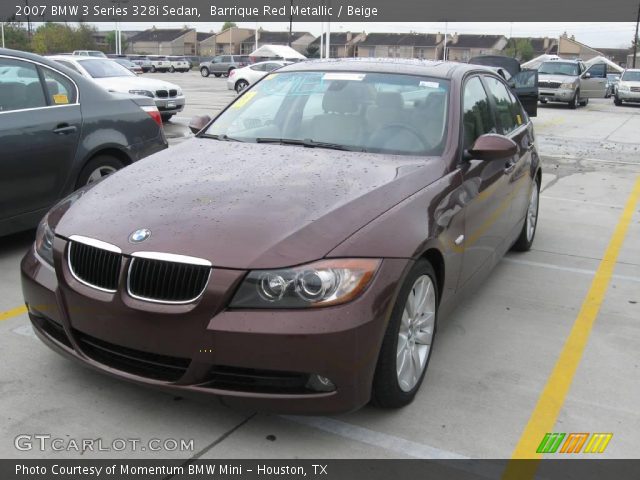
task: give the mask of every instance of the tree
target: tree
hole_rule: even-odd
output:
[[[108,46],[109,51],[115,53],[116,49],[115,42],[116,44],[116,35],[115,31],[110,31],[106,36],[105,40]],[[125,52],[128,46],[126,39],[122,33],[120,38],[121,42],[121,52]]]
[[[319,58],[319,46],[311,44],[309,44],[306,49],[305,56],[308,58]]]
[[[84,23],[80,23],[78,27],[73,30],[73,50],[96,50],[96,42],[94,36],[97,30],[94,26],[91,26]]]
[[[237,27],[236,22],[226,21],[223,25],[221,29],[221,31],[224,31],[228,29],[233,27]]]
[[[26,51],[30,51],[31,47],[27,31],[20,22],[6,22],[4,25],[4,29],[5,47],[11,49]]]
[[[67,25],[57,23],[47,22],[39,27],[34,34],[32,40],[32,47],[35,52],[41,54],[51,54],[69,52],[73,50],[74,44],[74,40],[73,29]]]
[[[510,56],[516,58],[521,62],[525,62],[532,59],[534,56],[534,51],[533,46],[530,39],[526,38],[518,38],[516,39],[510,39],[507,47],[504,51],[505,55]]]

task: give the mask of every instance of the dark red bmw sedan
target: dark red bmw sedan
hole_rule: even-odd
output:
[[[420,61],[345,60],[296,63],[276,71],[248,89],[191,140],[139,162],[68,197],[52,209],[40,224],[35,245],[22,261],[23,291],[35,332],[51,348],[107,374],[178,393],[218,396],[226,404],[282,412],[315,413],[354,410],[371,401],[382,407],[400,407],[412,401],[425,377],[438,324],[464,294],[479,283],[508,249],[529,250],[535,234],[541,173],[532,124],[523,106],[500,75],[482,66]]]

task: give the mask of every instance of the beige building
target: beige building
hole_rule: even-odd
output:
[[[603,53],[582,43],[577,41],[573,35],[570,37],[565,33],[559,37],[557,54],[562,58],[569,59],[579,59],[586,61],[598,56],[604,56]]]
[[[158,29],[154,28],[141,32],[128,39],[128,44],[127,53],[140,54],[163,55],[197,55],[197,41],[196,30],[187,28],[179,29]]]
[[[246,39],[254,34],[254,30],[245,28],[231,27],[217,34],[215,38],[215,55],[226,54],[240,54],[242,44]]]
[[[356,56],[355,50],[358,43],[362,41],[366,37],[366,33],[340,32],[330,33],[329,39],[330,41],[330,58],[344,58]],[[319,36],[312,42],[311,42],[307,48],[312,47],[310,48],[318,53],[313,54],[316,58],[320,56],[321,37]],[[326,34],[324,34],[323,41],[324,48],[326,48]]]
[[[481,55],[500,55],[508,43],[507,37],[500,35],[454,34],[451,39],[447,42],[447,59],[453,61],[466,62],[473,57]]]
[[[207,33],[205,32],[197,32],[198,51],[198,55],[205,57],[211,57],[215,56],[216,52],[216,34],[212,32]]]
[[[355,49],[357,57],[380,57],[403,58],[437,59],[441,58],[444,35],[440,34],[425,34],[411,33],[407,34],[385,33],[368,33],[364,38],[357,42]]]

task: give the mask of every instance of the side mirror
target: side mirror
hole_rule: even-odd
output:
[[[211,117],[208,115],[197,115],[192,117],[189,123],[189,128],[191,132],[195,134],[201,131],[211,121]]]
[[[589,72],[587,72],[583,74],[583,78],[586,79],[592,78],[591,77],[591,73]]]
[[[468,150],[468,156],[474,159],[490,161],[504,159],[516,155],[518,148],[516,143],[512,140],[502,135],[494,134],[486,134],[477,138],[472,148]]]

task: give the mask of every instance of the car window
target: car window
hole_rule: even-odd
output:
[[[256,64],[249,67],[249,68],[255,71],[265,71],[266,64]]]
[[[233,57],[228,56],[224,56],[222,57],[221,58],[221,62],[224,63],[231,63],[232,60],[230,59]]]
[[[631,81],[640,82],[640,71],[625,71],[620,79],[620,80],[625,81]]]
[[[464,86],[463,99],[463,123],[464,149],[466,150],[472,147],[478,137],[488,133],[497,133],[497,127],[489,105],[489,100],[486,92],[479,77],[475,76],[468,80]]]
[[[135,74],[115,61],[107,60],[90,59],[92,60],[78,60],[78,62],[89,74],[93,78],[105,78],[120,77],[135,76]]]
[[[42,85],[35,65],[31,63],[12,59],[0,58],[0,111],[9,111],[22,109],[43,107],[47,105]]]
[[[264,70],[267,71],[272,71],[276,69],[281,67],[281,65],[277,63],[267,63],[266,65],[265,63]]]
[[[442,79],[397,74],[330,72],[273,72],[241,96],[211,124],[206,133],[218,136],[224,135],[242,141],[252,142],[265,138],[320,142],[350,150],[407,155],[438,155],[443,151],[447,133],[449,82]]]
[[[212,59],[212,63],[220,63],[222,58],[223,57],[217,56]]]
[[[582,71],[578,64],[574,63],[561,62],[553,61],[548,62],[543,62],[538,70],[539,74],[563,75],[568,76],[578,76]]]
[[[56,59],[55,61],[60,64],[80,74],[82,74],[82,72],[71,62],[66,61],[64,60],[60,60]]]
[[[587,69],[587,71],[591,76],[593,78],[606,78],[606,75],[607,65],[603,63],[599,63],[593,65]]]
[[[489,92],[493,99],[495,110],[497,120],[502,129],[502,133],[506,135],[516,129],[522,122],[522,118],[516,116],[520,113],[518,105],[514,103],[507,87],[501,82],[495,78],[491,77],[485,77],[485,79]],[[518,118],[520,118],[520,122],[518,124]]]
[[[74,85],[70,80],[59,73],[48,68],[42,68],[43,76],[45,80],[46,89],[48,100],[51,105],[61,105],[72,104],[76,102],[76,89]]]

